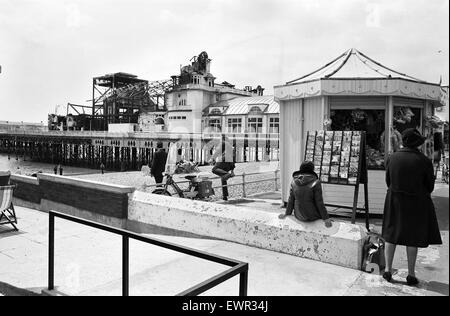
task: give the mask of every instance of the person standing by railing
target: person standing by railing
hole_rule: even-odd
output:
[[[157,151],[156,151],[153,159],[151,165],[151,174],[155,179],[157,186],[161,186],[161,185],[163,181],[163,172],[165,171],[165,167],[168,155],[163,148],[163,143],[160,141],[158,141],[157,146]]]
[[[227,201],[229,196],[227,180],[235,176],[234,172],[235,166],[233,155],[233,148],[227,137],[223,137],[222,142],[216,143],[215,145],[214,152],[210,160],[210,164],[214,163],[214,167],[212,169],[212,173],[220,177],[221,179],[222,190],[223,200]]]

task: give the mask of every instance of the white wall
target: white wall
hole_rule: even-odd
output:
[[[137,124],[108,124],[108,132],[115,133],[131,133],[135,131],[135,126],[137,126]]]
[[[168,133],[169,132],[188,133],[192,131],[193,129],[192,113],[190,112],[169,112],[168,114],[167,112],[165,123],[166,121]],[[173,119],[169,119],[169,118],[174,116],[176,117],[180,116],[181,117],[185,116],[187,120]]]
[[[289,196],[289,190],[293,172],[297,171],[304,159],[304,151],[306,140],[307,131],[323,130],[323,118],[325,106],[325,97],[318,97],[316,98],[291,100],[280,102],[280,159],[281,173],[282,195],[283,201],[287,203]],[[302,112],[302,102],[304,102],[303,110]]]
[[[289,193],[289,186],[291,181],[292,173],[299,168],[302,157],[301,147],[302,129],[302,102],[301,98],[296,100],[284,101],[280,101],[280,159],[281,175],[282,197],[284,202],[287,202]]]

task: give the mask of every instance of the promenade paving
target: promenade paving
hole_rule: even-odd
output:
[[[434,198],[437,205],[444,245],[420,250],[417,270],[418,276],[422,281],[419,287],[408,287],[404,282],[406,264],[405,251],[399,248],[394,265],[399,268],[394,277],[397,283],[389,284],[379,276],[337,266],[224,241],[203,238],[183,237],[172,231],[163,232],[160,228],[155,234],[148,230],[146,235],[178,244],[243,261],[249,263],[249,296],[314,296],[379,295],[424,296],[447,295],[449,282],[448,261],[449,238],[448,233],[448,186],[442,186],[435,191]],[[121,295],[121,237],[77,224],[56,219],[55,282],[61,292],[70,295]],[[12,232],[5,226],[0,226],[0,295],[27,295],[40,294],[47,284],[48,215],[42,212],[17,206],[20,232]],[[225,271],[227,267],[191,257],[168,250],[139,242],[130,241],[130,295],[174,295],[221,272]],[[204,294],[215,296],[232,296],[238,294],[238,278],[235,277]],[[271,202],[270,198],[261,198],[257,203],[265,200]],[[372,223],[376,228],[378,223]]]

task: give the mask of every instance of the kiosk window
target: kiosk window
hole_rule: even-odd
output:
[[[385,110],[332,110],[330,117],[332,121],[331,128],[334,131],[366,131],[366,139],[368,163],[368,169],[384,169],[384,142],[381,140],[382,134],[384,138],[385,124]]]

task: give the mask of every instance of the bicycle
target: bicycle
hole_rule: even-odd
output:
[[[176,182],[171,174],[165,173],[166,181],[162,188],[155,189],[152,193],[155,194],[168,196],[172,196],[168,189],[172,187],[173,189],[180,198],[187,198],[191,199],[202,200],[206,199],[215,194],[212,185],[212,181],[208,180],[199,180],[196,175],[188,175],[184,177],[189,181],[189,185],[187,189],[183,190]]]

